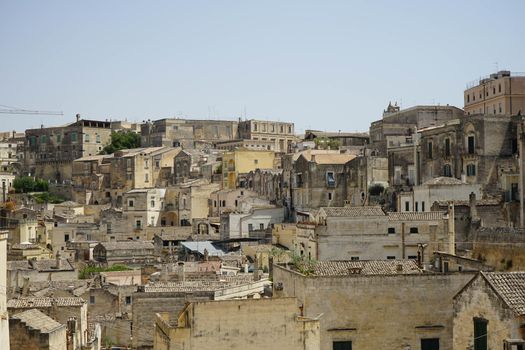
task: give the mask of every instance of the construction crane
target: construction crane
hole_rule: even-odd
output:
[[[13,114],[34,115],[57,115],[62,116],[64,112],[60,111],[46,111],[32,110],[20,108],[9,106],[4,105],[0,105],[0,114]]]

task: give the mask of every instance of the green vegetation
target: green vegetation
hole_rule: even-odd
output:
[[[127,266],[123,265],[118,265],[118,264],[107,268],[99,267],[94,267],[88,266],[83,269],[79,272],[79,279],[86,279],[90,278],[94,274],[102,272],[126,271],[131,270],[132,269]]]
[[[304,275],[309,276],[307,275],[312,275],[314,272],[317,261],[312,259],[307,259],[306,257],[295,254],[293,254],[291,258],[292,263],[299,272]]]
[[[111,142],[106,146],[102,149],[101,154],[111,154],[119,150],[126,149],[137,148],[141,146],[141,139],[140,135],[132,131],[119,131],[117,132],[112,132],[111,137]]]
[[[49,193],[50,192],[41,192],[43,193],[34,194],[33,197],[38,204],[48,203],[57,204],[64,202],[65,200],[64,198],[58,195]]]
[[[13,186],[17,193],[40,192],[47,191],[49,187],[48,182],[42,179],[36,179],[36,181],[33,177],[27,176],[21,176],[23,177],[18,177],[14,179]]]

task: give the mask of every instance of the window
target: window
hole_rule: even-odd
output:
[[[498,92],[501,93],[501,84],[499,84],[498,87]]]
[[[445,155],[446,157],[450,157],[451,153],[451,147],[450,140],[451,139],[447,138],[445,140]]]
[[[496,94],[496,89],[497,88],[493,87],[493,94]]]
[[[90,142],[90,135],[88,134],[83,135],[85,136],[85,142]]]
[[[418,212],[418,204],[419,204],[416,200],[415,205],[415,211]]]
[[[214,207],[217,207],[217,201],[216,200],[212,201],[214,202]]]
[[[387,260],[394,260],[397,258],[394,256],[387,256]]]
[[[445,164],[443,170],[443,176],[448,177],[452,177],[452,175],[451,166],[449,164]]]
[[[47,137],[46,135],[42,135],[40,139],[40,143],[43,144],[45,144],[47,141]]]
[[[67,242],[68,242],[70,238],[69,234],[65,234],[64,237],[64,241]]]
[[[153,200],[151,200],[150,205],[151,207],[155,207],[155,201]]]
[[[149,174],[145,174],[145,180],[143,181],[148,182],[149,182]]]
[[[326,183],[327,187],[331,187],[331,188],[336,186],[336,182],[334,172],[326,172]]]
[[[433,157],[433,145],[431,141],[430,140],[427,144],[427,154],[429,159],[432,159]]]
[[[359,259],[360,261],[359,256],[352,256],[351,259],[351,261],[359,261]]]
[[[475,139],[473,135],[469,136],[468,135],[467,144],[467,150],[468,154],[474,154],[475,152]]]
[[[100,135],[97,134],[96,137],[96,143],[101,143],[101,139]]]
[[[135,228],[136,227],[138,229],[142,228],[142,221],[140,220],[136,220]]]
[[[425,203],[423,200],[421,203],[421,211],[424,212],[425,210]]]
[[[335,341],[334,340],[332,349],[335,350],[352,350],[352,342],[350,341]]]
[[[328,197],[328,200],[331,201],[332,199],[332,193],[330,192],[327,193]]]
[[[72,132],[70,135],[71,142],[77,142],[77,134],[76,132]]]
[[[56,134],[56,139],[57,143],[60,143],[61,141],[61,136],[63,135],[59,134]]]
[[[126,305],[130,305],[132,302],[131,296],[127,296],[126,295],[125,300]]]
[[[388,230],[388,234],[394,234],[396,233],[396,229],[393,227],[389,227]]]
[[[89,300],[90,304],[95,304],[95,296],[91,295],[90,294]]]
[[[474,350],[487,350],[487,342],[488,344],[487,337],[487,327],[488,321],[484,319],[478,318],[474,318]]]
[[[149,164],[149,160],[147,159],[145,159],[144,162],[144,167],[147,168],[148,168]]]
[[[407,200],[405,203],[405,211],[408,211],[406,212],[410,211],[409,207],[409,203]]]
[[[253,127],[254,131],[257,131],[257,124],[255,123],[254,122]]]
[[[412,234],[417,234],[418,232],[418,227],[411,227],[409,232]]]
[[[259,228],[260,230],[264,230],[264,225],[262,222],[260,225],[259,223]]]
[[[258,160],[256,158],[254,161],[254,164],[258,164]]]
[[[470,95],[467,95],[467,103],[471,102],[470,101]]]
[[[502,111],[502,105],[503,104],[499,103],[499,112],[501,115]]]
[[[226,207],[226,202],[224,199],[222,202],[222,206],[225,207]]]
[[[132,199],[128,200],[128,207],[134,207],[134,200],[130,200]]]
[[[155,168],[157,168],[157,170],[160,166],[160,162],[161,161],[157,160],[155,162]]]
[[[249,232],[253,231],[253,224],[248,224],[248,230]]]
[[[150,218],[150,224],[151,226],[155,226],[155,218],[156,217],[152,216]]]
[[[407,258],[410,260],[417,260],[417,256],[411,255],[410,254]]]
[[[475,176],[476,174],[476,166],[473,164],[468,164],[467,167],[467,176]]]
[[[429,338],[427,339],[421,339],[421,350],[439,350],[439,338]]]

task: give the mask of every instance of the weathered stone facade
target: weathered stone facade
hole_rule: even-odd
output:
[[[439,339],[439,349],[452,350],[453,314],[452,297],[472,278],[472,274],[420,274],[366,275],[354,274],[338,275],[306,276],[277,265],[273,266],[274,296],[296,296],[304,308],[304,316],[315,317],[321,314],[321,350],[332,350],[334,342],[341,341],[352,342],[352,348],[368,350],[387,349],[421,349],[422,339]]]

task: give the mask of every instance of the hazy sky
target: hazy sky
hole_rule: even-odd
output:
[[[64,111],[64,117],[1,115],[1,130],[22,130],[42,124],[48,126],[73,121],[77,112],[86,118],[142,120],[179,116],[191,118],[215,118],[232,119],[241,117],[293,121],[299,133],[306,128],[326,130],[367,131],[371,121],[377,120],[390,100],[399,102],[404,108],[419,104],[449,104],[463,107],[462,93],[466,83],[497,70],[525,71],[525,1],[305,1],[223,1],[219,0],[207,1],[48,1],[0,0],[0,104],[31,109]]]

